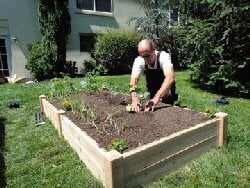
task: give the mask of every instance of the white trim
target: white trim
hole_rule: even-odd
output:
[[[74,12],[77,13],[83,14],[96,15],[104,16],[113,17],[114,15],[113,11],[112,13],[110,12],[101,12],[97,11],[85,10],[78,9]]]
[[[77,0],[73,1],[75,2],[75,11],[76,9],[75,13],[86,14],[92,15],[96,15],[105,16],[112,17],[114,16],[113,1],[114,0],[111,0],[110,4],[111,6],[111,12],[106,12],[96,11],[96,0],[93,0],[94,6],[93,5],[94,10],[89,10],[81,9],[77,8]]]

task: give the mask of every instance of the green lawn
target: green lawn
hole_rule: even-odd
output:
[[[39,95],[45,94],[49,91],[48,82],[42,82],[31,84],[10,84],[0,85],[0,187],[7,185],[7,187],[102,187],[102,185],[92,176],[90,172],[80,160],[76,154],[66,141],[59,137],[56,131],[50,122],[40,127],[35,126],[35,113],[40,111],[39,102]],[[189,80],[189,72],[179,72],[176,74],[177,80],[177,90],[180,96],[180,103],[194,110],[203,111],[207,108],[211,109],[213,113],[220,111],[225,112],[229,114],[229,132],[230,136],[229,143],[224,147],[213,150],[203,155],[187,165],[162,179],[146,187],[250,187],[250,100],[238,98],[230,98],[230,104],[223,106],[217,106],[212,102],[222,96],[213,94],[191,87]],[[128,90],[129,76],[113,77],[98,77],[97,82],[100,86],[105,80],[114,89],[121,92],[125,92]],[[7,102],[18,99],[21,103],[21,108],[11,109],[7,108]],[[84,78],[78,78],[74,79],[75,87],[80,87],[80,83]],[[146,89],[142,85],[141,89]]]

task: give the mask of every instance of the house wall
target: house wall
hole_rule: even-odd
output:
[[[38,27],[38,19],[37,6],[38,0],[0,0],[0,37],[4,36],[9,41],[10,47],[10,57],[11,61],[10,72],[12,76],[16,74],[19,77],[30,77],[30,73],[25,68],[27,61],[28,54],[27,45],[35,42],[40,41],[40,33]],[[143,11],[138,2],[130,0],[125,1],[119,0],[113,0],[113,14],[94,14],[83,12],[76,8],[76,0],[69,0],[69,10],[71,18],[71,34],[70,34],[67,46],[67,60],[76,61],[79,71],[83,68],[83,64],[84,59],[89,59],[89,54],[87,53],[80,52],[80,33],[96,33],[105,32],[111,29],[131,29],[126,22],[132,16],[143,16]]]
[[[79,71],[84,68],[83,63],[84,59],[89,59],[89,53],[85,52],[80,52],[80,33],[95,33],[106,32],[112,29],[126,29],[124,30],[132,29],[132,26],[129,26],[127,22],[129,18],[133,16],[140,17],[144,15],[143,9],[142,9],[137,1],[133,2],[132,0],[123,1],[125,0],[113,0],[113,15],[107,14],[94,14],[83,12],[76,8],[76,1],[69,1],[69,9],[71,17],[71,33],[69,37],[69,41],[67,47],[67,60],[76,61],[78,66]]]
[[[27,57],[28,53],[27,48],[27,44],[35,42],[40,40],[40,37],[38,27],[37,2],[36,0],[21,0],[23,1],[17,0],[0,0],[0,35],[6,38],[7,42],[9,42],[10,46],[10,51],[9,56],[11,66],[9,66],[10,72],[10,76],[15,74],[19,77],[29,77],[30,73],[25,69],[25,65],[27,61]],[[12,39],[16,38],[16,40]]]

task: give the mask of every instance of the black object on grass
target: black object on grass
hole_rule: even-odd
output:
[[[10,109],[15,108],[20,108],[20,101],[10,101],[8,104],[8,106]]]
[[[36,127],[37,126],[38,126],[42,125],[46,123],[46,117],[44,113],[45,112],[39,112],[35,114]]]
[[[226,97],[221,97],[221,98],[216,100],[215,103],[216,104],[220,104],[225,105],[230,103],[228,98]]]

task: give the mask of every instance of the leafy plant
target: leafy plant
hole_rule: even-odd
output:
[[[250,66],[249,43],[250,41],[248,28],[246,27],[249,14],[250,4],[243,0],[237,1],[228,1],[219,0],[217,1],[201,1],[194,2],[193,7],[190,11],[191,17],[188,29],[182,28],[176,28],[176,34],[177,46],[179,53],[179,60],[191,68],[192,72],[192,81],[198,84],[202,88],[209,89],[221,94],[249,97],[250,91],[250,80],[249,78]]]
[[[38,0],[39,27],[41,34],[41,42],[40,42],[30,46],[33,46],[29,48],[31,52],[26,66],[27,69],[30,70],[34,77],[39,80],[43,80],[55,77],[61,76],[61,73],[66,73],[66,48],[67,38],[71,31],[70,16],[67,6],[66,1],[56,0]]]
[[[72,101],[70,100],[65,100],[62,102],[62,106],[68,111],[72,110]]]
[[[74,87],[72,78],[66,77],[62,78],[64,79],[59,78],[55,78],[50,80],[49,83],[49,87],[50,89],[48,93],[48,97],[51,98],[56,97],[61,99],[69,96],[69,94],[75,92],[77,93],[79,90],[78,88]]]
[[[215,114],[210,108],[206,108],[205,111],[205,113],[209,116],[207,117],[212,118],[216,115],[213,114]]]
[[[110,126],[114,127],[114,128],[117,132],[119,135],[123,132],[126,122],[122,119],[116,119],[115,121],[114,115],[115,117],[115,112],[112,112],[107,114],[107,118],[106,118],[105,122],[107,122],[111,125]]]
[[[126,111],[128,112],[132,112],[132,104],[128,104],[126,107]]]
[[[167,37],[170,30],[169,24],[170,26],[169,11],[170,5],[169,1],[160,0],[156,1],[149,1],[143,0],[141,4],[143,8],[146,15],[143,17],[133,17],[128,20],[128,23],[135,22],[135,27],[138,32],[144,37],[142,38],[149,38],[151,39],[162,49],[168,44],[166,40],[166,36]]]
[[[95,49],[93,54],[93,58],[96,60],[96,64],[101,65],[103,65],[107,70],[107,74],[112,75],[117,74],[121,74],[130,73],[132,66],[133,61],[134,59],[137,55],[137,45],[140,39],[139,35],[135,33],[126,31],[110,31],[106,33],[101,35],[97,36],[97,41],[95,45]]]
[[[128,148],[128,145],[125,139],[114,139],[116,140],[112,140],[111,145],[107,148],[110,150],[115,150],[121,153],[123,153],[124,150]]]

